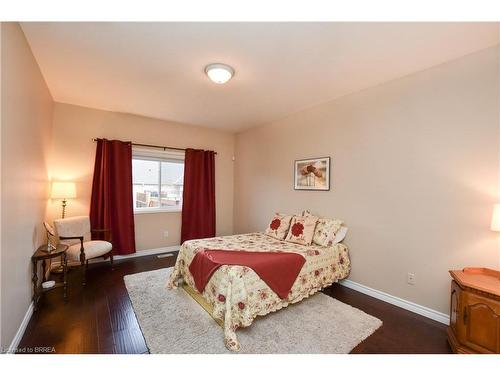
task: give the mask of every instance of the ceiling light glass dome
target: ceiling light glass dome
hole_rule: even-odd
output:
[[[210,79],[215,83],[219,84],[223,84],[227,82],[231,79],[234,74],[234,70],[231,66],[224,64],[218,63],[206,65],[205,72]]]

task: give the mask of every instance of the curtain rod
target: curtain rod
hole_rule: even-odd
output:
[[[139,146],[146,147],[163,149],[164,151],[169,150],[173,150],[184,151],[187,149],[185,148],[181,148],[165,146],[152,145],[148,144],[134,143],[130,143],[134,146]],[[102,138],[92,138],[92,141],[96,142],[97,141]],[[217,152],[213,152],[215,153],[216,156],[217,154]]]

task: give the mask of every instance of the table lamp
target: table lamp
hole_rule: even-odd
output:
[[[52,183],[52,187],[51,198],[54,199],[62,199],[62,218],[66,217],[65,216],[65,211],[67,203],[67,199],[72,198],[76,198],[76,186],[74,182],[60,181],[56,181]]]

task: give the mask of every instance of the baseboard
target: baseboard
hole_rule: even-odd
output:
[[[171,246],[151,249],[136,251],[135,253],[127,255],[116,255],[114,256],[114,260],[128,259],[138,257],[153,255],[172,252],[181,250],[180,249],[180,245],[174,245],[176,246]],[[99,258],[97,259],[89,261],[89,263],[106,261],[110,261]]]
[[[176,246],[171,246],[151,249],[136,251],[137,252],[132,254],[126,255],[115,255],[113,260],[118,260],[129,259],[138,257],[154,255],[164,253],[174,252],[180,250],[180,245],[174,245]],[[97,258],[89,260],[89,264],[104,262],[109,262],[109,259]],[[77,261],[72,262],[68,262],[68,266],[78,266],[81,264]],[[60,263],[59,261],[54,261],[51,266],[52,269],[58,267]]]
[[[27,326],[30,320],[34,310],[34,306],[33,302],[31,302],[25,315],[7,351],[7,354],[12,354],[16,353],[19,344],[25,332]]]
[[[449,323],[449,315],[440,312],[404,299],[390,295],[384,292],[371,288],[347,279],[339,282],[342,285],[346,287],[357,291],[383,301],[418,314],[439,322],[448,325]]]

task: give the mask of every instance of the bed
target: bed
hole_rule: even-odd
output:
[[[350,261],[347,247],[341,243],[326,247],[314,245],[306,246],[276,239],[263,233],[244,234],[187,241],[182,245],[175,265],[167,284],[167,288],[173,289],[185,283],[191,291],[197,291],[193,277],[189,271],[189,266],[196,253],[201,249],[228,250],[233,249],[268,252],[290,252],[302,255],[306,260],[286,299],[282,299],[251,269],[245,266],[229,265],[223,265],[213,274],[200,296],[209,307],[213,318],[219,321],[223,321],[224,335],[224,343],[229,350],[240,351],[240,344],[236,335],[236,329],[250,325],[256,317],[263,316],[297,302],[348,276],[350,269]]]

